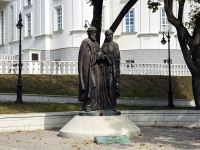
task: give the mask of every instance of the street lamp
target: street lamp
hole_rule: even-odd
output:
[[[86,19],[85,22],[84,28],[87,29],[88,27],[87,23],[88,23],[90,27],[91,25]]]
[[[20,31],[19,47],[19,66],[18,64],[19,68],[18,80],[17,89],[17,98],[15,102],[16,103],[23,103],[22,96],[22,88],[23,84],[22,86],[21,71],[22,66],[21,61],[21,30],[23,26],[22,22],[21,11],[19,15],[19,20],[16,26],[17,26],[17,27]]]
[[[169,69],[167,70],[169,70],[168,83],[168,107],[174,107],[173,100],[173,95],[171,83],[171,66],[170,51],[170,35],[168,30],[168,34],[167,34],[163,32],[163,37],[161,41],[161,42],[163,45],[166,44],[167,41],[165,39],[165,35],[168,40],[168,65]]]

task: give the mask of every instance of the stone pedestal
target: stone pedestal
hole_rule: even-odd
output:
[[[79,112],[79,116],[117,116],[121,115],[121,112],[119,111],[103,110],[98,110],[100,111],[89,111],[91,112],[81,111]]]
[[[118,136],[125,135],[131,138],[132,138],[139,135],[137,134],[140,134],[140,128],[139,128],[125,116],[118,115],[114,116],[76,116],[65,125],[59,132],[60,136],[70,138],[78,138],[90,140],[94,140],[95,135],[96,136]]]

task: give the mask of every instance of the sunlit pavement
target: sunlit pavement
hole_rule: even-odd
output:
[[[133,150],[146,150],[144,149],[151,150],[149,149],[156,150],[154,149],[163,150],[190,150],[188,149],[195,150],[193,149],[200,150],[200,129],[190,128],[175,128],[153,127],[141,127],[141,134],[133,139],[131,139],[132,143],[128,144],[109,144],[107,145],[97,144],[92,141],[89,141],[77,139],[72,139],[60,137],[58,134],[58,130],[43,130],[24,132],[0,133],[0,150],[23,150],[21,149],[28,150],[97,150],[95,149],[104,150],[118,150],[122,149]]]

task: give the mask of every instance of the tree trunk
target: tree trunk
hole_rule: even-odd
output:
[[[96,34],[97,42],[100,43],[101,28],[102,24],[101,26],[102,18],[102,12],[103,0],[97,0],[92,4],[94,4],[93,9],[93,19],[91,25],[92,26],[96,27],[97,31],[97,36]]]
[[[200,75],[199,74],[197,75],[192,75],[192,86],[194,99],[196,107],[196,109],[200,109]]]
[[[192,75],[192,85],[193,93],[195,104],[197,109],[200,109],[200,63],[200,18],[198,17],[196,21],[196,25],[193,32],[193,36],[190,35],[188,31],[183,25],[183,20],[182,22],[183,14],[183,10],[185,2],[185,0],[179,2],[178,18],[175,17],[173,13],[173,0],[164,0],[164,5],[168,20],[176,29],[179,42],[185,61]]]
[[[178,34],[179,42],[187,65],[191,72],[192,76],[192,86],[194,99],[196,107],[196,109],[200,109],[200,20],[198,17],[196,24],[196,26],[193,32],[193,36],[192,37],[188,37],[186,31],[178,29],[177,28]],[[187,41],[189,41],[188,43],[188,47],[186,44]],[[190,50],[188,48],[189,46]],[[190,40],[187,40],[188,39]]]
[[[200,101],[200,76],[198,67],[199,69],[200,67],[200,62],[198,58],[200,53],[198,52],[200,52],[198,48],[192,49],[194,50],[189,49],[185,41],[187,41],[184,39],[187,39],[186,34],[184,32],[185,28],[183,26],[179,26],[181,27],[177,28],[177,33],[180,46],[186,63],[192,75],[192,87],[194,99],[196,107],[196,109],[200,109],[200,105],[199,107]],[[191,45],[194,46],[194,43]]]

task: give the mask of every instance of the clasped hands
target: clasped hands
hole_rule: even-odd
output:
[[[100,59],[106,59],[107,57],[107,55],[101,51],[98,51],[96,54],[97,58]]]

